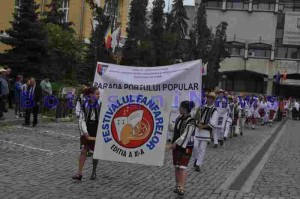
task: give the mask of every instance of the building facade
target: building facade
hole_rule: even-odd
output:
[[[83,39],[83,40],[87,41],[90,36],[93,26],[93,20],[92,11],[89,6],[86,0],[62,0],[62,8],[60,8],[64,11],[65,15],[63,20],[67,22],[73,22],[74,26],[73,27],[77,34],[79,38]],[[0,35],[5,36],[5,30],[11,27],[10,21],[14,20],[12,15],[21,4],[23,0],[0,0]],[[117,0],[117,9],[116,14],[118,23],[121,27],[121,37],[126,37],[126,30],[128,19],[130,0]],[[35,0],[40,6],[38,12],[43,13],[47,9],[46,5],[52,1],[50,0]],[[2,52],[10,47],[0,43],[0,52]],[[104,6],[105,0],[95,0],[95,2],[102,7]]]
[[[208,25],[214,30],[217,25],[223,21],[228,23],[227,35],[228,49],[231,53],[231,57],[224,60],[221,64],[220,72],[222,73],[221,85],[224,89],[243,92],[247,91],[257,93],[289,95],[296,95],[300,96],[299,92],[300,90],[300,1],[286,0],[204,0],[207,10],[207,15]],[[190,25],[191,26],[197,10],[201,1],[195,0],[195,6],[187,7],[188,13],[191,20]],[[282,75],[287,73],[287,80],[278,83],[274,80],[278,72]]]

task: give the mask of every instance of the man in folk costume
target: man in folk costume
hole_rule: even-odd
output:
[[[246,110],[245,112],[247,102],[245,101],[247,100],[244,100],[243,96],[238,96],[238,108],[237,106],[238,112],[238,116],[239,120],[238,118],[239,134],[242,135],[243,135],[244,127],[246,119]]]
[[[217,97],[215,105],[217,109],[218,121],[213,131],[214,147],[215,148],[217,148],[219,141],[220,143],[220,145],[223,146],[224,133],[225,129],[225,125],[228,115],[229,108],[228,107],[228,101],[224,96],[225,93],[221,88],[218,92],[218,97]]]
[[[217,112],[215,107],[214,106],[214,102],[216,98],[216,94],[212,92],[207,95],[207,103],[202,109],[198,108],[196,114],[195,113],[195,118],[197,126],[194,138],[194,142],[193,157],[195,160],[194,164],[195,170],[195,171],[199,172],[202,170],[200,169],[203,164],[206,150],[207,146],[210,141],[211,133],[217,121]]]
[[[225,126],[224,139],[226,141],[229,135],[230,136],[231,136],[232,128],[233,121],[234,107],[233,98],[232,96],[228,96],[228,104],[229,108],[228,115]]]

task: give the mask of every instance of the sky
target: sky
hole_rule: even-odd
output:
[[[171,11],[171,5],[173,1],[174,0],[165,0],[165,7],[164,11],[167,12],[169,11],[167,10]],[[195,4],[195,0],[184,0],[184,5],[189,5],[194,6]],[[149,11],[152,7],[152,4],[154,0],[149,0],[148,7]]]

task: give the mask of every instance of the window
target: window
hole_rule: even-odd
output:
[[[283,31],[284,33],[283,29],[277,29],[276,32],[276,39],[284,38],[283,37]]]
[[[19,17],[19,11],[19,10],[21,6],[22,0],[15,0],[15,13],[17,13]]]
[[[62,0],[62,8],[61,9],[64,14],[63,19],[62,17],[62,22],[68,22],[69,7],[69,0]]]
[[[276,4],[275,0],[253,0],[253,10],[267,10],[274,11],[275,9],[275,2]]]
[[[275,56],[279,58],[296,59],[300,59],[300,49],[295,48],[291,47],[278,47],[275,52]]]
[[[234,0],[227,0],[227,9],[236,9],[240,10],[245,9],[243,10],[248,10],[249,6],[249,2],[247,0],[243,1],[243,0],[238,1]]]
[[[277,21],[277,28],[280,29],[284,29],[285,19],[285,15],[283,14],[278,14]]]
[[[255,57],[266,58],[270,58],[271,56],[271,45],[261,43],[257,43],[255,44],[249,44],[249,57]]]
[[[240,56],[244,57],[245,49],[245,45],[244,43],[236,42],[228,42],[226,45],[227,49],[228,47],[228,51],[229,51],[231,56]]]
[[[223,1],[221,0],[207,0],[206,3],[206,7],[217,8],[222,8],[222,5]]]

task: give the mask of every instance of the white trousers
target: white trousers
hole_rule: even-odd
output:
[[[232,123],[232,119],[229,117],[226,122],[224,136],[225,137],[227,138],[231,130]]]
[[[196,165],[201,166],[202,166],[202,165],[204,161],[205,154],[207,146],[209,141],[204,140],[200,140],[196,138],[195,137],[194,143],[193,154],[193,158],[198,161],[196,161]]]
[[[218,144],[218,140],[222,140],[224,139],[224,135],[225,129],[223,128],[216,128],[213,130],[213,134],[214,144]]]

